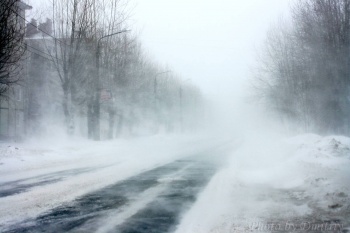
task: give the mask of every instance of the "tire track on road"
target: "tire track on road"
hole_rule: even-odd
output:
[[[89,221],[99,220],[101,216],[105,215],[108,211],[117,209],[133,201],[136,196],[146,190],[159,184],[158,178],[166,176],[179,170],[186,166],[190,165],[192,161],[179,160],[174,162],[167,164],[145,172],[92,193],[89,193],[77,199],[73,203],[58,207],[34,219],[26,221],[21,224],[9,227],[5,232],[11,233],[42,232],[61,232],[74,231]]]

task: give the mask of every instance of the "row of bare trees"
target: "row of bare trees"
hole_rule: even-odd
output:
[[[264,52],[260,55],[259,66],[255,81],[258,93],[262,96],[268,106],[274,110],[284,119],[290,120],[302,126],[306,130],[316,131],[320,133],[335,133],[350,134],[350,2],[346,0],[299,0],[291,7],[292,15],[291,22],[280,22],[269,31]]]
[[[18,0],[2,0],[0,3],[0,99],[11,86],[11,85],[19,81],[19,77],[20,67],[19,62],[25,52],[24,39],[24,26],[23,21],[20,14],[22,10],[21,7],[21,2]]]
[[[197,88],[182,82],[180,78],[166,68],[158,66],[145,55],[137,38],[130,29],[127,23],[128,17],[124,0],[52,0],[52,33],[47,43],[53,43],[53,47],[46,45],[47,51],[58,75],[62,92],[62,104],[65,122],[68,133],[73,134],[80,130],[78,126],[82,119],[86,122],[83,132],[90,138],[97,140],[101,138],[112,138],[125,133],[130,134],[156,132],[163,130],[171,131],[189,126],[195,126],[194,118],[200,116],[201,95]]]

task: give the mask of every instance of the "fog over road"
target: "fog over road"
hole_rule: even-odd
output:
[[[192,155],[152,169],[96,191],[88,193],[76,199],[72,202],[66,203],[42,214],[33,219],[28,219],[18,224],[8,227],[5,232],[126,232],[172,232],[176,230],[176,226],[180,223],[182,217],[196,200],[198,195],[208,183],[210,179],[221,166],[226,151],[218,149],[212,150]],[[67,179],[78,174],[88,173],[100,168],[84,168],[52,173],[17,181],[0,184],[0,197],[12,195],[25,191],[29,188],[59,181],[63,179]]]

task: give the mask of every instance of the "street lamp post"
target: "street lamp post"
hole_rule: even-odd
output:
[[[123,31],[118,31],[118,32],[103,36],[102,37],[98,39],[96,53],[96,68],[95,89],[95,93],[93,108],[93,118],[94,128],[93,132],[94,136],[94,140],[100,140],[100,92],[101,88],[100,79],[100,43],[102,39],[116,35],[130,31],[131,30],[121,30]]]

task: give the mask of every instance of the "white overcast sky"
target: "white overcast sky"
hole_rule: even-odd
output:
[[[232,96],[245,90],[243,87],[250,74],[250,67],[254,61],[256,52],[261,46],[266,34],[269,25],[277,22],[279,18],[288,13],[289,0],[130,0],[130,5],[133,9],[132,22],[132,30],[139,33],[144,48],[153,60],[163,65],[167,65],[184,79],[200,87],[203,92],[212,96],[222,97]],[[33,11],[41,6],[42,0],[26,0],[34,7]]]

